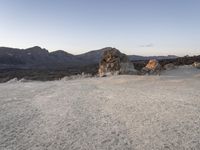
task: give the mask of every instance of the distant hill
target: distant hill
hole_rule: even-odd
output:
[[[174,55],[162,56],[148,56],[144,57],[146,56],[133,55],[129,55],[129,59],[132,61],[146,60],[155,59],[159,60],[168,59],[174,59],[178,58],[178,57]]]
[[[99,62],[104,52],[105,51],[113,48],[111,47],[105,47],[107,48],[103,48],[99,50],[95,50],[87,52],[82,54],[76,55],[76,59],[77,58],[81,60],[85,63],[89,64],[93,63],[92,64],[96,63],[100,63]]]
[[[41,69],[54,69],[59,68],[74,67],[77,65],[81,64],[82,62],[73,55],[61,50],[56,51],[52,52],[48,52],[48,50],[40,48],[41,47],[36,46],[31,48],[25,49],[17,49],[2,47],[0,47],[0,64],[1,68],[7,68],[5,67],[11,68],[34,69],[34,68]]]
[[[78,55],[74,55],[66,52],[62,50],[51,52],[38,46],[37,46],[26,49],[21,49],[4,47],[0,47],[0,69],[12,68],[27,69],[64,69],[76,67],[81,67],[98,64],[102,55],[106,50],[111,49],[111,47],[107,47],[102,49],[90,51],[89,52]],[[167,59],[178,58],[175,56],[156,56],[146,57],[134,55],[129,55],[129,58],[131,61],[146,60],[154,58],[157,59]]]

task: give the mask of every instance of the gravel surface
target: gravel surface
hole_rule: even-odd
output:
[[[200,149],[200,70],[189,67],[184,67],[164,73],[160,76],[117,76],[102,78],[93,78],[70,80],[66,81],[64,80],[48,82],[19,82],[15,81],[7,83],[0,84],[0,149],[3,150],[67,150],[108,150],[112,149],[125,150],[132,149],[145,150],[156,149],[160,150],[177,149]]]

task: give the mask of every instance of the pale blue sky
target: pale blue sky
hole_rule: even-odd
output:
[[[4,46],[21,48],[25,48],[37,45],[46,48],[50,51],[61,49],[71,53],[76,54],[109,46],[118,48],[123,52],[128,54],[149,55],[166,55],[170,54],[183,55],[190,54],[188,55],[200,54],[200,0],[0,0],[0,46]]]

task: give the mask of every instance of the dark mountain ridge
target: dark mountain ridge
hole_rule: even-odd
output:
[[[107,47],[99,50],[95,50],[85,53],[78,55],[74,55],[66,52],[62,50],[58,50],[53,52],[49,52],[48,50],[36,46],[31,48],[25,49],[10,48],[4,47],[0,47],[0,82],[6,82],[11,79],[15,78],[19,79],[32,80],[48,81],[53,80],[60,79],[64,77],[79,74],[83,72],[87,74],[88,73],[92,75],[96,75],[98,71],[99,62],[105,50],[113,49],[111,47]],[[134,65],[137,70],[139,71],[147,64],[149,59],[157,59],[162,66],[169,63],[173,63],[175,65],[189,65],[196,61],[200,62],[200,56],[184,57],[170,56],[172,55],[166,56],[151,56],[147,57],[135,55],[128,55],[129,58]]]
[[[75,55],[68,53],[62,50],[58,50],[53,52],[50,52],[47,50],[38,46],[36,46],[29,48],[25,49],[21,49],[4,47],[0,47],[0,69],[12,68],[27,69],[59,69],[64,69],[76,67],[82,67],[91,65],[98,64],[104,51],[105,51],[112,48],[111,47],[107,47],[99,50],[95,50],[84,53],[83,54]],[[167,59],[178,58],[175,56],[155,56],[147,57],[135,55],[130,55],[128,56],[131,61],[146,60],[154,58],[155,59]]]

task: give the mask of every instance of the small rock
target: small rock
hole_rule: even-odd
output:
[[[200,62],[194,62],[193,65],[193,67],[200,69]]]

